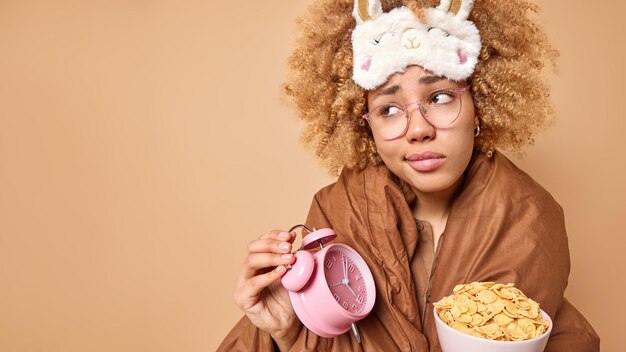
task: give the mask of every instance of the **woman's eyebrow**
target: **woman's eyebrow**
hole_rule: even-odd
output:
[[[433,84],[442,80],[445,80],[445,78],[441,76],[431,75],[425,75],[427,76],[423,76],[418,80],[419,84],[428,85]],[[390,95],[394,94],[402,88],[397,84],[388,87],[384,89],[375,95],[375,97],[377,97],[383,95]]]
[[[383,95],[390,95],[395,94],[399,89],[400,91],[400,86],[396,84],[393,85],[384,89],[375,95],[375,97],[377,97]]]
[[[418,80],[419,84],[424,84],[428,85],[429,84],[433,84],[440,81],[445,79],[444,77],[440,76],[430,75],[426,75],[428,76],[423,76]]]

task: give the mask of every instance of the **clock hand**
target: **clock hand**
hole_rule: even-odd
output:
[[[341,283],[348,288],[351,293],[355,296],[357,296],[355,292],[353,290],[349,285],[348,272],[348,266],[346,258],[344,258],[342,260],[343,262],[343,266],[344,278]]]
[[[328,286],[331,288],[339,285],[343,285],[343,281],[339,282],[335,284]]]
[[[351,287],[347,284],[345,285],[355,297],[356,296],[357,296],[356,294]]]

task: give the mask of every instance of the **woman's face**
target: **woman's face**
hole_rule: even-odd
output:
[[[453,123],[443,128],[435,128],[422,116],[417,104],[411,104],[407,109],[410,115],[410,121],[405,135],[391,140],[385,140],[373,130],[374,139],[379,154],[386,165],[393,173],[411,186],[416,194],[452,191],[462,182],[462,177],[471,157],[474,144],[474,129],[478,124],[470,91],[468,89],[461,94],[462,104],[460,114]],[[402,73],[396,73],[381,87],[367,93],[368,111],[385,104],[392,103],[406,105],[422,100],[426,95],[438,89],[462,88],[466,86],[465,82],[459,83],[438,77],[418,66],[410,66]]]

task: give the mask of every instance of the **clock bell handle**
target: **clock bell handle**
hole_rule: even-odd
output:
[[[291,231],[295,230],[299,228],[303,228],[307,233],[310,233],[316,230],[315,228],[312,230],[311,230],[306,226],[302,224],[300,224],[292,227],[288,232],[293,232]]]
[[[292,227],[288,232],[291,233],[292,231],[297,229],[300,228],[304,229],[307,233],[308,234],[317,231],[317,228],[310,229],[306,226],[302,224],[300,224]],[[324,247],[322,242],[320,240],[319,245],[320,249],[323,249]],[[303,236],[304,238],[304,235]]]
[[[357,327],[356,323],[351,323],[352,331],[356,339],[356,340],[359,344],[361,343],[361,339],[359,331]]]

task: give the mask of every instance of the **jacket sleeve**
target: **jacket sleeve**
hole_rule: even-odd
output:
[[[528,269],[526,277],[518,277],[518,281],[528,287],[532,294],[544,305],[545,309],[553,319],[553,329],[545,351],[550,352],[566,352],[570,351],[587,352],[599,352],[599,338],[593,328],[581,313],[563,296],[569,276],[570,262],[567,236],[562,208],[555,202],[546,200],[547,205],[538,207],[540,216],[535,216],[533,220],[529,221],[530,227],[526,232],[530,234],[534,232],[535,250],[530,252],[530,257],[536,261],[532,264],[538,271]]]
[[[263,352],[273,352],[275,351],[273,342],[270,334],[254,326],[246,316],[243,316],[224,339],[218,348],[216,352],[250,352],[254,351]]]
[[[551,200],[537,201],[540,205],[527,207],[535,210],[526,215],[525,220],[519,223],[527,225],[525,229],[516,229],[526,234],[522,239],[520,248],[527,248],[522,252],[526,258],[518,262],[513,258],[516,254],[514,250],[509,257],[512,263],[519,263],[521,267],[513,268],[514,280],[525,293],[537,300],[553,320],[553,329],[545,351],[550,352],[567,352],[571,351],[586,352],[594,352],[599,351],[599,337],[583,315],[568,301],[564,297],[564,293],[567,286],[570,267],[569,248],[562,208],[555,201]]]
[[[568,301],[564,297],[564,293],[567,286],[570,267],[569,247],[562,208],[553,199],[541,201],[534,200],[538,203],[532,206],[533,201],[529,201],[528,209],[533,209],[521,223],[527,226],[524,230],[516,229],[526,234],[521,242],[521,248],[527,248],[527,252],[521,251],[526,257],[519,262],[513,259],[509,259],[514,263],[521,264],[521,267],[514,268],[516,284],[520,284],[520,288],[532,298],[536,299],[553,320],[553,329],[545,351],[550,352],[567,352],[571,351],[586,352],[594,352],[599,351],[599,338],[593,328],[579,311]],[[517,254],[513,251],[509,258],[513,257]]]
[[[600,338],[582,314],[565,298],[554,320],[554,326],[547,346],[544,352],[567,352],[571,351],[588,352],[600,352]]]

